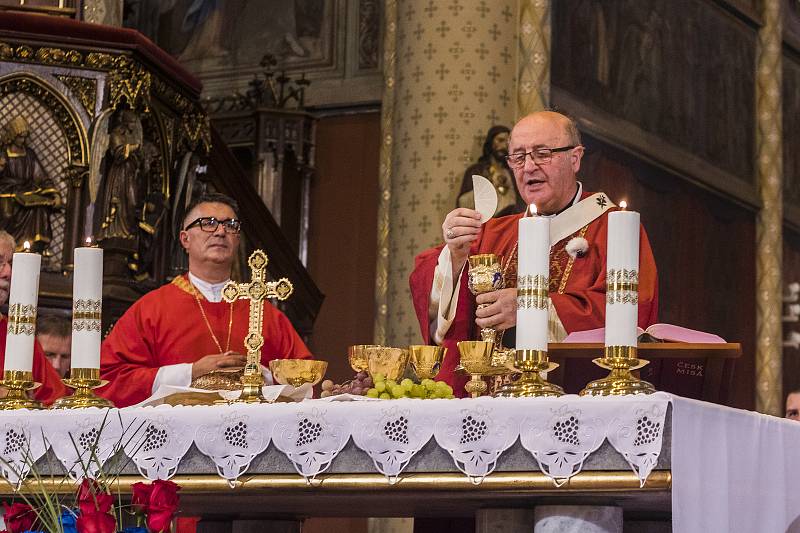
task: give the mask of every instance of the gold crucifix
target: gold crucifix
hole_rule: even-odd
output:
[[[285,300],[293,293],[293,286],[288,279],[282,278],[277,281],[271,282],[266,282],[266,268],[268,261],[267,255],[261,250],[255,250],[248,259],[251,275],[251,283],[237,283],[232,281],[225,285],[222,292],[223,299],[227,302],[232,303],[238,299],[250,299],[248,334],[244,340],[247,351],[247,361],[241,381],[243,386],[242,393],[237,402],[260,403],[265,401],[262,392],[264,381],[260,366],[261,356],[261,349],[264,343],[262,332],[263,318],[263,300],[267,298],[276,298],[281,301]]]

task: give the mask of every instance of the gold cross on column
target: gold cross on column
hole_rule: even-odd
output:
[[[265,401],[261,391],[264,381],[260,366],[261,356],[261,349],[264,343],[262,332],[263,318],[263,301],[267,298],[276,298],[281,301],[285,300],[293,293],[293,287],[290,281],[285,278],[272,282],[266,282],[266,267],[268,263],[267,255],[261,250],[255,250],[248,259],[251,275],[251,283],[237,283],[232,281],[225,285],[222,292],[223,299],[227,302],[232,303],[239,299],[250,299],[248,334],[244,340],[247,351],[247,361],[242,378],[243,389],[238,401],[250,403],[259,403]]]

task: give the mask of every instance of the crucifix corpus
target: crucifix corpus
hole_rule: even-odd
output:
[[[281,301],[287,300],[294,290],[290,281],[284,278],[271,282],[266,282],[266,268],[268,261],[267,255],[261,250],[255,250],[248,259],[248,263],[251,273],[251,283],[237,283],[232,281],[225,285],[222,292],[223,299],[227,302],[231,303],[238,299],[250,299],[248,334],[244,340],[247,351],[247,361],[241,381],[243,386],[242,393],[236,401],[250,403],[261,403],[266,401],[262,393],[262,388],[264,380],[261,370],[261,349],[264,343],[262,332],[263,318],[263,301],[267,298],[276,298]]]

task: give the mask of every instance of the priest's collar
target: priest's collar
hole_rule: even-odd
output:
[[[572,200],[566,205],[562,209],[555,213],[547,215],[543,214],[539,216],[548,217],[548,218],[558,216],[569,208],[577,204],[580,200],[582,193],[582,184],[580,181],[576,181],[577,187],[576,192]]]
[[[217,283],[211,283],[201,279],[193,274],[192,272],[188,272],[188,277],[193,286],[210,302],[217,303],[222,302],[222,289],[230,280],[230,279]]]

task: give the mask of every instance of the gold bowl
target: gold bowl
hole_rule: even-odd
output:
[[[355,372],[359,372],[368,370],[368,362],[366,349],[371,348],[379,348],[379,345],[360,344],[362,345],[353,345],[348,347],[348,360],[351,367]]]
[[[245,370],[241,368],[229,371],[221,370],[213,371],[197,377],[193,379],[190,385],[193,388],[209,390],[241,390],[242,386],[241,379]]]
[[[409,361],[409,352],[405,349],[381,346],[373,346],[365,349],[368,361],[368,373],[374,379],[376,375],[381,374],[388,380],[398,380],[404,373]]]
[[[485,375],[491,373],[494,369],[492,362],[492,357],[494,349],[494,343],[483,341],[462,341],[457,344],[460,354],[460,363],[467,373],[475,375]]]
[[[276,382],[284,385],[288,384],[293,386],[298,387],[305,383],[310,383],[314,386],[323,379],[329,362],[325,361],[306,359],[276,359],[269,362],[269,368]]]
[[[416,345],[409,346],[410,362],[412,368],[419,379],[431,379],[435,378],[439,371],[443,359],[447,352],[447,348],[440,346]]]

